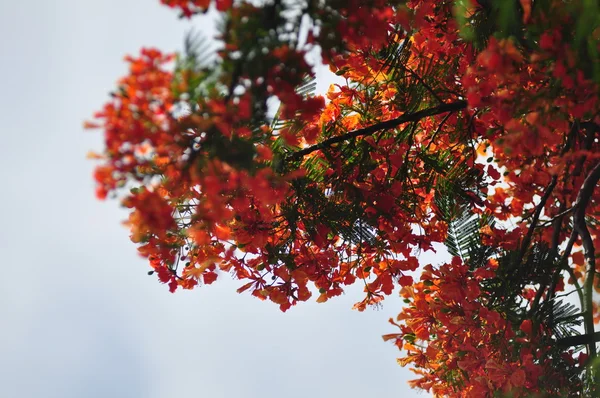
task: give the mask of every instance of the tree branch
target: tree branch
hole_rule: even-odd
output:
[[[531,242],[533,235],[535,229],[540,216],[545,206],[547,201],[552,193],[556,185],[558,179],[556,174],[552,178],[550,183],[547,187],[544,194],[541,198],[540,201],[536,207],[536,209],[532,219],[530,227],[522,243],[518,258],[516,265],[518,266],[521,262]]]
[[[548,281],[550,281],[550,285],[547,296],[547,301],[551,301],[553,298],[554,292],[562,271],[562,264],[560,261],[552,276],[548,275],[544,279],[544,281],[540,282],[540,286],[532,304],[529,313],[531,316],[537,310],[539,303],[545,291]],[[561,203],[560,207],[562,215],[553,221],[553,226],[552,241],[550,250],[552,261],[557,256],[560,236],[563,220],[566,213],[564,213],[565,204]],[[537,222],[537,221],[534,214],[534,221]],[[538,213],[535,214],[539,217]]]
[[[560,346],[567,347],[581,345],[585,345],[595,343],[600,341],[600,332],[594,332],[596,333],[571,336],[567,337],[557,340],[557,344]]]
[[[574,229],[581,237],[587,264],[587,269],[584,284],[584,290],[585,298],[583,307],[585,332],[589,335],[594,334],[593,307],[593,285],[595,274],[595,251],[593,242],[585,220],[585,216],[586,208],[592,196],[594,190],[600,178],[600,163],[598,163],[587,176],[582,185],[574,205],[575,209],[573,216]],[[593,360],[597,354],[595,342],[588,344],[588,353]]]
[[[554,175],[551,180],[539,202],[535,210],[530,226],[520,249],[518,259],[515,263],[515,266],[519,266],[530,244],[540,216],[544,208],[547,201],[551,195],[558,182],[558,175]],[[578,129],[578,123],[574,122],[571,127],[565,143],[560,152],[561,157],[571,149],[571,141]]]
[[[379,131],[394,128],[405,123],[418,121],[426,117],[459,110],[466,108],[468,102],[464,101],[455,101],[457,102],[447,103],[431,108],[426,109],[411,113],[406,113],[397,118],[378,123],[361,129],[354,130],[342,135],[329,138],[319,143],[292,153],[286,157],[285,161],[290,161],[297,160],[315,151],[324,149],[334,144],[359,137],[371,135]]]

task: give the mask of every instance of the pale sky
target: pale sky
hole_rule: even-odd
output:
[[[129,240],[127,229],[120,224],[127,217],[116,201],[96,201],[92,176],[93,163],[84,157],[89,150],[102,151],[102,133],[82,130],[81,124],[104,104],[117,79],[127,71],[122,56],[137,53],[142,46],[154,46],[166,51],[182,48],[184,34],[192,25],[201,30],[207,21],[182,22],[157,0],[32,0],[28,1],[0,0],[0,83],[0,175],[3,186],[0,201],[0,256],[4,272],[0,280],[0,397],[7,398],[172,398],[204,397],[227,398],[417,397],[405,382],[415,376],[395,363],[399,352],[380,335],[396,331],[386,321],[400,311],[401,300],[394,293],[379,310],[351,311],[352,304],[362,298],[359,287],[325,304],[303,303],[282,314],[276,305],[234,292],[240,283],[225,275],[215,284],[188,292],[169,293],[167,287],[145,273],[150,269]]]

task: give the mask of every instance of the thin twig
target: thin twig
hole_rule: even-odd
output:
[[[445,103],[443,101],[434,91],[424,80],[423,78],[411,69],[406,66],[402,65],[402,68],[406,71],[412,74],[426,89],[438,102],[443,103]]]
[[[571,207],[565,210],[560,212],[551,218],[546,220],[542,220],[542,222],[536,227],[539,228],[545,227],[547,226],[562,218],[566,215],[575,210],[575,206],[571,206]]]
[[[521,246],[517,260],[514,264],[515,267],[520,264],[530,244],[540,216],[544,208],[547,201],[551,195],[558,182],[558,175],[554,175],[551,180],[551,181],[547,187],[545,192],[537,206],[536,206],[530,226]],[[574,122],[571,127],[565,144],[560,152],[560,156],[562,156],[570,149],[571,145],[570,139],[578,130],[578,123]]]
[[[428,151],[430,147],[433,143],[438,134],[441,130],[446,122],[453,113],[454,112],[450,112],[443,118],[438,127],[432,136],[429,143],[426,148],[426,151]]]
[[[468,102],[464,101],[455,101],[457,102],[447,103],[434,107],[411,113],[406,113],[397,118],[385,121],[363,128],[351,131],[343,135],[332,137],[314,145],[292,153],[286,157],[285,161],[290,161],[297,160],[315,151],[324,149],[334,144],[342,142],[362,136],[368,136],[380,131],[394,128],[405,123],[418,121],[426,117],[448,112],[452,112],[466,108]]]
[[[546,203],[553,191],[557,183],[558,179],[556,175],[551,178],[552,179],[550,183],[547,187],[544,194],[540,200],[533,215],[531,223],[527,233],[522,243],[517,260],[515,263],[518,266],[521,262],[531,242],[533,235],[535,229],[540,216],[544,208]]]

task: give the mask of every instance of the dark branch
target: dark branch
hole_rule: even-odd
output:
[[[410,122],[415,122],[427,117],[449,112],[457,111],[466,108],[468,102],[464,101],[455,101],[457,102],[447,103],[431,108],[426,109],[412,113],[407,113],[395,119],[385,121],[360,129],[354,130],[342,135],[329,138],[319,143],[288,155],[285,160],[290,161],[297,160],[315,151],[327,148],[334,144],[342,142],[362,136],[366,136],[371,135],[379,131],[395,128],[402,124]]]
[[[550,183],[546,189],[545,192],[536,208],[535,212],[532,219],[530,227],[522,243],[518,258],[516,265],[520,264],[532,240],[533,234],[542,211],[544,208],[557,183],[557,175],[554,175],[552,178]]]
[[[531,242],[535,228],[536,228],[541,214],[558,181],[558,175],[554,175],[539,203],[536,207],[529,229],[524,239],[520,249],[518,258],[514,266],[519,266]],[[571,140],[577,132],[579,126],[577,122],[574,122],[571,127],[565,144],[560,153],[561,158],[571,147]]]
[[[586,224],[585,218],[586,208],[592,196],[594,190],[600,178],[600,163],[593,168],[584,181],[576,199],[574,206],[576,208],[573,217],[574,230],[580,235],[582,242],[587,265],[587,270],[584,283],[585,298],[583,311],[585,314],[584,324],[586,333],[590,334],[594,333],[593,309],[593,285],[595,274],[595,250],[592,238]],[[595,343],[588,345],[588,353],[592,359],[596,357],[596,348]]]
[[[581,345],[585,345],[595,343],[600,341],[600,332],[596,332],[592,334],[587,334],[571,336],[567,337],[557,340],[557,343],[559,346],[566,347]]]

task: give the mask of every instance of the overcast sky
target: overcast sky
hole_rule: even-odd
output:
[[[305,303],[281,314],[276,305],[234,293],[240,283],[225,276],[218,283],[189,292],[168,293],[168,288],[147,275],[148,264],[138,256],[121,221],[127,217],[116,201],[100,202],[95,199],[92,175],[93,163],[84,157],[89,150],[102,150],[101,132],[82,131],[81,124],[103,105],[116,80],[126,72],[123,55],[137,53],[142,46],[154,46],[166,51],[180,49],[185,32],[192,26],[201,29],[207,21],[182,22],[157,0],[0,0],[0,123],[0,175],[2,183],[0,202],[0,255],[3,271],[0,281],[0,397],[14,398],[133,398],[185,398],[189,397],[232,398],[409,397],[418,395],[405,385],[414,375],[396,364],[397,350],[380,336],[395,331],[386,321],[400,311],[401,301],[396,297],[388,299],[381,310],[351,311],[351,305],[362,297],[359,289],[350,290],[345,296],[324,304]]]

